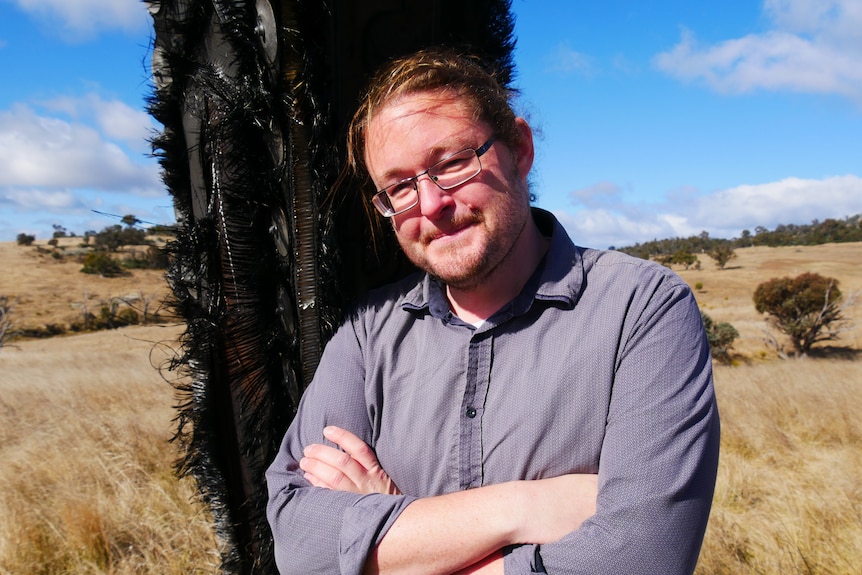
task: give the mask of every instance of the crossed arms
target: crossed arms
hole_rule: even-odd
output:
[[[588,474],[571,474],[552,479],[508,482],[414,501],[401,514],[368,558],[364,573],[415,573],[417,562],[427,573],[503,573],[502,549],[510,545],[524,543],[540,544],[555,541],[579,527],[582,522],[595,513],[598,477]],[[336,427],[328,427],[323,430],[325,438],[342,449],[315,443],[307,447],[299,464],[309,482],[317,487],[362,494],[374,493],[401,494],[398,489],[382,468],[370,447],[349,431]]]

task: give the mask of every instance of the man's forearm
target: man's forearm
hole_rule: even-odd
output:
[[[581,523],[595,512],[596,484],[595,476],[572,475],[546,480],[510,482],[418,500],[407,506],[368,558],[365,574],[390,573],[416,573],[418,565],[426,573],[452,573],[476,563],[509,545],[521,543],[545,543],[557,540],[579,527]],[[542,517],[542,521],[535,521],[534,517]]]
[[[390,573],[416,573],[416,566],[421,565],[424,573],[451,573],[473,564],[512,542],[518,533],[511,516],[511,502],[515,496],[515,484],[502,484],[437,497],[420,499],[407,506],[370,556],[365,569],[365,574]]]

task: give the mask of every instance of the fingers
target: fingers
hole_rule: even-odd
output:
[[[299,463],[301,469],[306,472],[306,477],[314,485],[320,487],[326,487],[331,489],[356,492],[359,487],[354,479],[362,476],[365,472],[364,468],[355,460],[349,454],[332,447],[320,444],[313,444],[305,448],[303,457]],[[315,481],[311,481],[311,475]]]
[[[340,449],[320,444],[313,444],[306,447],[299,464],[305,473],[306,478],[313,486],[357,493],[377,493],[400,494],[399,490],[379,463],[372,449],[363,441],[351,432],[332,426],[324,428],[324,438],[337,445]]]
[[[337,445],[347,454],[359,463],[365,470],[375,470],[380,468],[377,458],[373,451],[367,444],[354,434],[344,429],[333,426],[327,426],[323,431],[324,437]]]

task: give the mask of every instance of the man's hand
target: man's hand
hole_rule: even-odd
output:
[[[312,485],[334,490],[365,494],[373,493],[394,494],[402,494],[380,465],[374,452],[366,443],[349,431],[333,426],[329,426],[323,429],[323,437],[339,446],[341,450],[321,444],[313,444],[306,447],[299,463],[300,467],[305,473],[305,477]]]

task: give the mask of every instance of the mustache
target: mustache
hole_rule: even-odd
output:
[[[435,240],[454,233],[464,228],[481,223],[484,219],[481,212],[477,210],[471,210],[470,212],[461,215],[457,215],[445,222],[437,222],[434,229],[427,231],[421,235],[420,242],[426,246]]]

